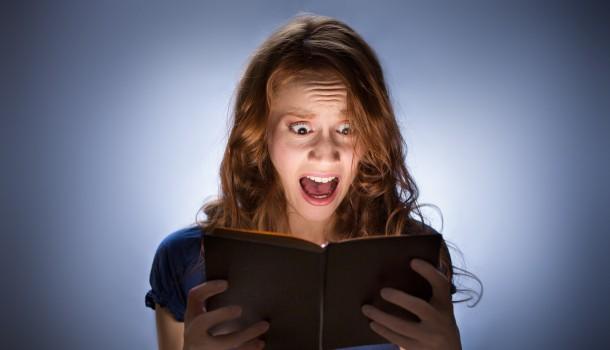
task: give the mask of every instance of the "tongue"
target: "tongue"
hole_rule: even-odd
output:
[[[311,195],[326,195],[332,193],[336,186],[336,181],[330,181],[326,183],[318,183],[305,177],[300,180],[301,185],[306,192]]]

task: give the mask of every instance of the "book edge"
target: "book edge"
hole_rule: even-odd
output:
[[[271,245],[295,249],[299,249],[317,253],[324,253],[325,248],[307,240],[284,233],[260,230],[252,230],[219,226],[215,229],[220,231],[220,235],[216,235],[227,239],[244,240],[255,243]],[[288,240],[296,244],[288,246],[290,245],[283,244],[279,241],[255,239],[255,236],[248,236],[251,235],[260,235],[264,237],[276,237]],[[216,236],[212,231],[209,236]],[[230,235],[238,236],[236,237],[231,237]],[[228,235],[222,234],[224,233],[228,233]]]

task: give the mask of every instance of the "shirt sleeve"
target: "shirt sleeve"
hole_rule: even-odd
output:
[[[182,322],[185,309],[181,288],[181,275],[183,272],[170,253],[169,245],[167,239],[162,241],[157,250],[154,257],[150,274],[150,284],[151,288],[147,293],[145,297],[145,305],[155,310],[155,303],[168,309],[175,319]]]

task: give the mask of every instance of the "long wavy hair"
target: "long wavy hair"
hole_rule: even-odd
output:
[[[381,65],[374,51],[351,27],[340,21],[329,17],[301,13],[269,36],[253,54],[238,84],[228,140],[220,168],[220,189],[219,197],[204,204],[200,210],[206,214],[206,219],[196,222],[205,233],[219,226],[282,232],[288,233],[286,208],[287,204],[278,175],[271,161],[267,147],[267,129],[271,98],[276,89],[292,77],[324,72],[341,79],[347,89],[347,117],[364,152],[358,165],[357,173],[347,194],[336,210],[331,240],[376,235],[426,234],[436,232],[426,224],[417,201],[418,189],[405,164],[406,148],[390,100]],[[454,268],[446,244],[442,246],[439,268],[453,281]]]

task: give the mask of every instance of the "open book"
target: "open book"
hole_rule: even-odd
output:
[[[229,228],[218,228],[212,232],[206,232],[203,236],[205,268],[207,280],[228,279],[229,287],[225,292],[211,297],[206,303],[209,311],[222,306],[237,305],[242,306],[242,317],[226,322],[211,330],[211,334],[223,334],[244,328],[261,320],[270,321],[270,329],[261,337],[266,343],[265,349],[329,349],[389,342],[369,329],[371,320],[361,313],[362,304],[371,304],[387,312],[408,320],[418,321],[417,316],[381,298],[380,291],[383,287],[395,288],[428,301],[432,294],[431,286],[426,280],[410,268],[409,262],[413,258],[423,259],[438,267],[442,236],[438,234],[364,237],[329,243],[323,247],[311,242],[285,234]]]

